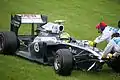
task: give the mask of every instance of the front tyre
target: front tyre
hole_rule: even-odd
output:
[[[67,76],[71,74],[73,65],[73,61],[71,52],[67,49],[59,49],[58,51],[57,49],[56,55],[54,61],[54,69],[56,73],[60,75]]]

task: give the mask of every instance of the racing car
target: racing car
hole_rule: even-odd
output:
[[[66,32],[64,30],[64,24],[63,26],[64,20],[57,20],[54,22],[48,22],[48,18],[46,15],[34,14],[15,14],[11,16],[10,31],[2,32],[0,32],[0,53],[5,54],[16,55],[35,62],[44,64],[45,65],[49,65],[53,66],[56,73],[60,75],[70,75],[73,69],[77,69],[89,71],[97,71],[101,70],[103,65],[106,61],[101,59],[102,55],[102,50],[99,49],[95,47],[89,46],[89,40],[78,40],[72,37]],[[21,24],[31,24],[31,34],[29,35],[26,34],[22,35],[19,34],[19,30],[21,26]],[[118,64],[120,60],[117,58],[118,59],[111,60],[108,62],[110,67],[117,72],[120,72],[120,70]]]

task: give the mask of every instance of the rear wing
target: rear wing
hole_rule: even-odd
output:
[[[11,21],[10,26],[11,24],[10,31],[12,31],[16,33],[17,36],[18,34],[18,29],[20,28],[21,24],[32,24],[32,34],[34,30],[34,24],[46,24],[47,22],[47,16],[38,14],[14,14],[16,15],[11,15]]]
[[[41,23],[39,24],[43,23],[47,23],[46,22],[43,18],[44,18],[43,15],[37,14],[16,14],[21,17],[21,23],[29,23],[27,24],[34,23]]]

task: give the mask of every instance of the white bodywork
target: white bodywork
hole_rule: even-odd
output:
[[[37,36],[34,40],[33,43],[37,43],[41,41],[47,42],[48,41],[58,44],[62,44],[69,45],[80,48],[81,49],[88,51],[92,53],[99,58],[97,59],[100,59],[100,62],[103,62],[103,60],[101,60],[102,56],[102,52],[103,54],[102,50],[97,49],[99,48],[89,46],[89,43],[88,42],[90,41],[86,40],[76,40],[76,42],[74,43],[66,43],[60,40],[59,40],[55,37],[41,37]],[[76,52],[76,51],[75,50],[75,52]]]
[[[17,14],[17,15],[21,16],[21,23],[44,23],[42,19],[40,14]]]
[[[41,37],[37,36],[34,40],[33,43],[43,41],[41,42],[45,41],[44,42],[50,41],[56,43],[57,41],[56,37]]]
[[[63,25],[57,24],[50,22],[49,22],[41,27],[44,29],[42,31],[46,32],[57,33],[61,33],[59,32],[64,31],[64,27]],[[60,28],[61,26],[63,29],[61,31]]]
[[[98,57],[98,60],[99,58],[102,63],[104,61],[102,60],[101,60],[103,52],[101,52],[103,51],[95,47],[89,46],[89,43],[88,42],[90,41],[86,40],[77,40],[77,42],[75,43],[64,43],[66,44],[74,46],[84,50],[88,51],[92,53],[96,56]]]

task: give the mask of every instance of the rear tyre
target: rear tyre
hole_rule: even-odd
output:
[[[7,54],[13,54],[17,49],[18,45],[18,41],[17,37],[14,32],[0,32],[0,53]]]
[[[115,72],[120,73],[120,56],[118,57],[117,57],[113,59],[108,62],[108,66],[112,68]]]
[[[56,73],[63,76],[67,76],[71,74],[72,70],[73,62],[72,55],[68,49],[59,49],[56,53],[56,55],[54,61],[54,69]]]

